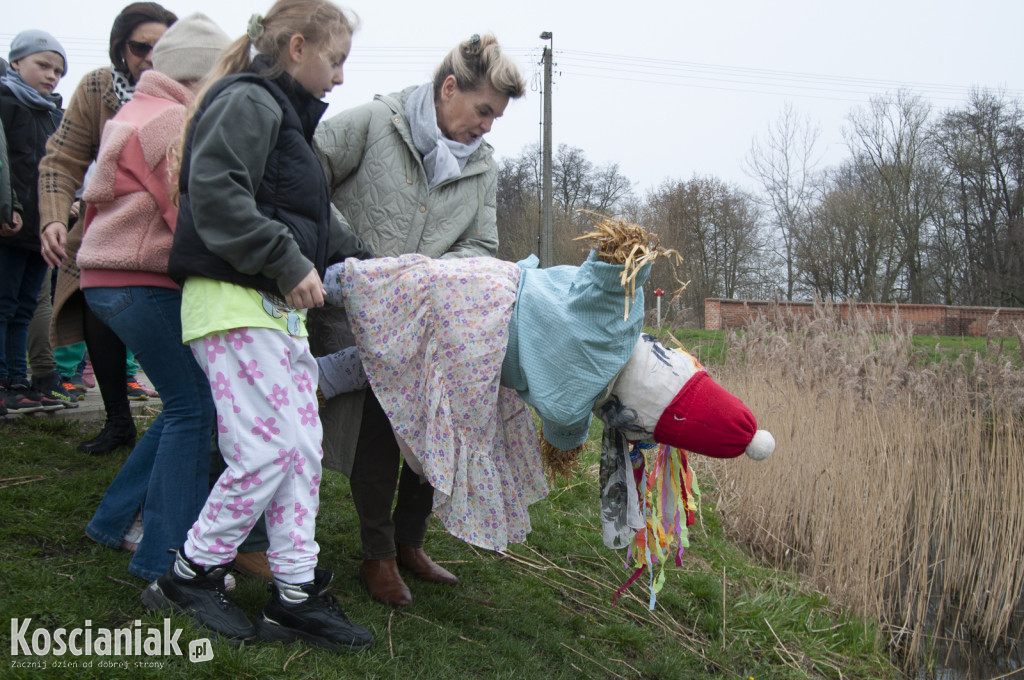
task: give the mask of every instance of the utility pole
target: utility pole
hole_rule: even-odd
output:
[[[552,60],[553,40],[551,32],[546,31],[540,34],[540,39],[550,41],[550,45],[545,47],[543,53],[544,72],[543,107],[542,170],[542,211],[540,231],[540,267],[548,267],[553,265],[552,241],[553,237],[552,222],[552,109],[551,91],[552,87]]]

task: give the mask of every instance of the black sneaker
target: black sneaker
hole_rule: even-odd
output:
[[[6,388],[2,385],[0,385],[0,417],[6,416],[8,412],[6,405],[6,399],[7,395]]]
[[[183,549],[179,549],[174,564],[162,575],[142,591],[141,598],[146,607],[151,610],[167,608],[192,615],[200,625],[224,637],[237,640],[250,640],[256,636],[256,630],[237,603],[225,593],[225,576],[231,567],[231,563],[209,567],[203,567],[186,558]]]
[[[142,386],[135,377],[130,377],[126,379],[126,392],[128,399],[141,401],[149,399],[149,391]]]
[[[42,406],[44,411],[64,410],[65,404],[62,400],[51,393],[49,386],[52,381],[51,376],[56,376],[55,371],[41,376],[37,379],[33,378],[28,387],[27,397],[34,401],[38,401]],[[77,398],[75,404],[77,407]],[[68,399],[70,403],[70,397]]]
[[[62,378],[58,372],[54,371],[33,379],[33,389],[40,394],[43,400],[47,400],[51,403],[56,403],[62,408],[78,408],[78,400],[77,395],[72,395],[65,389]],[[46,408],[48,401],[41,401]]]
[[[316,569],[314,582],[300,585],[285,584],[275,579],[271,586],[271,598],[256,622],[259,638],[269,641],[292,642],[300,638],[331,651],[355,651],[368,647],[373,641],[372,635],[367,629],[350,621],[340,607],[336,598],[326,590],[333,577],[332,571]],[[295,601],[296,596],[306,598]]]
[[[5,401],[6,409],[11,413],[29,413],[43,410],[43,405],[38,401],[31,399],[32,394],[30,390],[26,385],[19,383],[8,385]]]

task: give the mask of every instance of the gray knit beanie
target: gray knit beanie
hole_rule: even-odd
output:
[[[16,35],[11,44],[8,60],[12,63],[36,53],[50,51],[57,53],[63,58],[65,75],[68,69],[68,60],[64,47],[50,34],[41,30],[25,30]]]
[[[215,23],[202,13],[196,13],[177,21],[167,30],[154,46],[152,58],[154,70],[164,74],[180,82],[200,80],[214,67],[222,53],[232,40]]]

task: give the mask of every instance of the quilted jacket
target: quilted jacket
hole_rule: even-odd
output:
[[[314,138],[331,190],[331,202],[340,210],[352,230],[379,256],[396,256],[413,252],[433,257],[495,256],[497,250],[496,199],[497,167],[492,157],[493,148],[485,142],[470,156],[461,176],[441,184],[430,191],[420,155],[414,146],[404,111],[405,102],[415,86],[395,94],[375,97],[373,102],[344,112],[321,123]]]
[[[431,257],[461,257],[496,256],[498,245],[496,214],[497,165],[492,156],[494,150],[485,140],[469,158],[462,174],[430,190],[419,152],[415,149],[404,109],[414,86],[341,113],[320,123],[313,142],[320,157],[331,189],[331,202],[342,214],[353,232],[379,256],[397,256],[414,252]],[[324,465],[349,474],[359,433],[364,391],[334,396],[321,411],[324,434]],[[308,324],[312,352],[318,356],[332,353],[355,343],[343,308],[329,307],[309,311]]]

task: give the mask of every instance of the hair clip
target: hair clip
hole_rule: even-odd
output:
[[[479,34],[473,34],[470,39],[470,43],[473,48],[477,47],[481,44],[481,39]]]
[[[265,30],[264,23],[264,17],[258,14],[252,14],[249,20],[246,33],[250,41],[254,41],[263,36]]]

